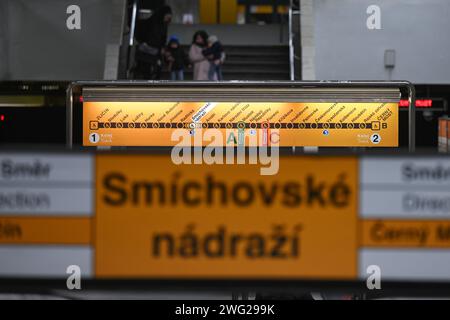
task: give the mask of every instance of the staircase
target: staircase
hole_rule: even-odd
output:
[[[289,80],[289,47],[285,45],[267,46],[259,45],[230,45],[224,47],[226,55],[226,60],[222,68],[224,80]],[[185,72],[185,80],[192,80],[192,70],[188,69]],[[169,75],[165,72],[162,79],[169,79]],[[190,50],[188,46],[182,46],[186,53]]]
[[[223,67],[224,80],[289,80],[289,46],[225,46],[225,52],[227,57]]]

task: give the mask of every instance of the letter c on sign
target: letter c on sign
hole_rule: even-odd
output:
[[[270,140],[271,144],[278,144],[280,139],[279,138],[279,133],[277,132],[271,132],[270,135]],[[274,138],[275,135],[278,138]]]

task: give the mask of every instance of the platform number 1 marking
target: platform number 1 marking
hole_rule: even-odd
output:
[[[376,133],[374,134],[372,134],[370,138],[371,142],[374,144],[379,144],[381,140],[381,138],[380,134]]]
[[[94,144],[98,143],[100,139],[100,137],[98,133],[91,133],[89,136],[89,141]]]

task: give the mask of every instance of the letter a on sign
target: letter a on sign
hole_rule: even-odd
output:
[[[66,21],[66,25],[69,31],[70,30],[81,30],[81,10],[79,6],[77,5],[71,5],[67,7],[66,13],[69,14]]]
[[[67,267],[66,273],[71,275],[67,278],[66,285],[69,290],[73,290],[75,289],[80,290],[81,288],[81,270],[79,266],[75,265],[71,265]]]
[[[371,274],[370,275],[367,279],[366,285],[369,290],[377,289],[381,289],[381,270],[379,266],[375,265],[369,265],[366,270],[367,274]]]
[[[369,16],[366,21],[367,28],[370,30],[380,30],[381,28],[381,10],[379,6],[375,5],[371,5],[367,8],[366,12]]]

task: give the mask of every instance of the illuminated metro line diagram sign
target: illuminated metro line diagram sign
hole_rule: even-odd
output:
[[[295,146],[350,147],[398,147],[398,103],[390,102],[310,102],[168,102],[118,102],[84,101],[83,106],[83,130],[82,145],[87,146],[145,146],[206,145],[235,146],[241,144],[248,146],[258,146],[275,144],[282,147]],[[177,129],[187,131],[191,137],[188,142],[179,140],[174,133]],[[252,145],[252,138],[257,138]],[[239,136],[246,137],[238,140]],[[211,140],[211,135],[216,138]]]

